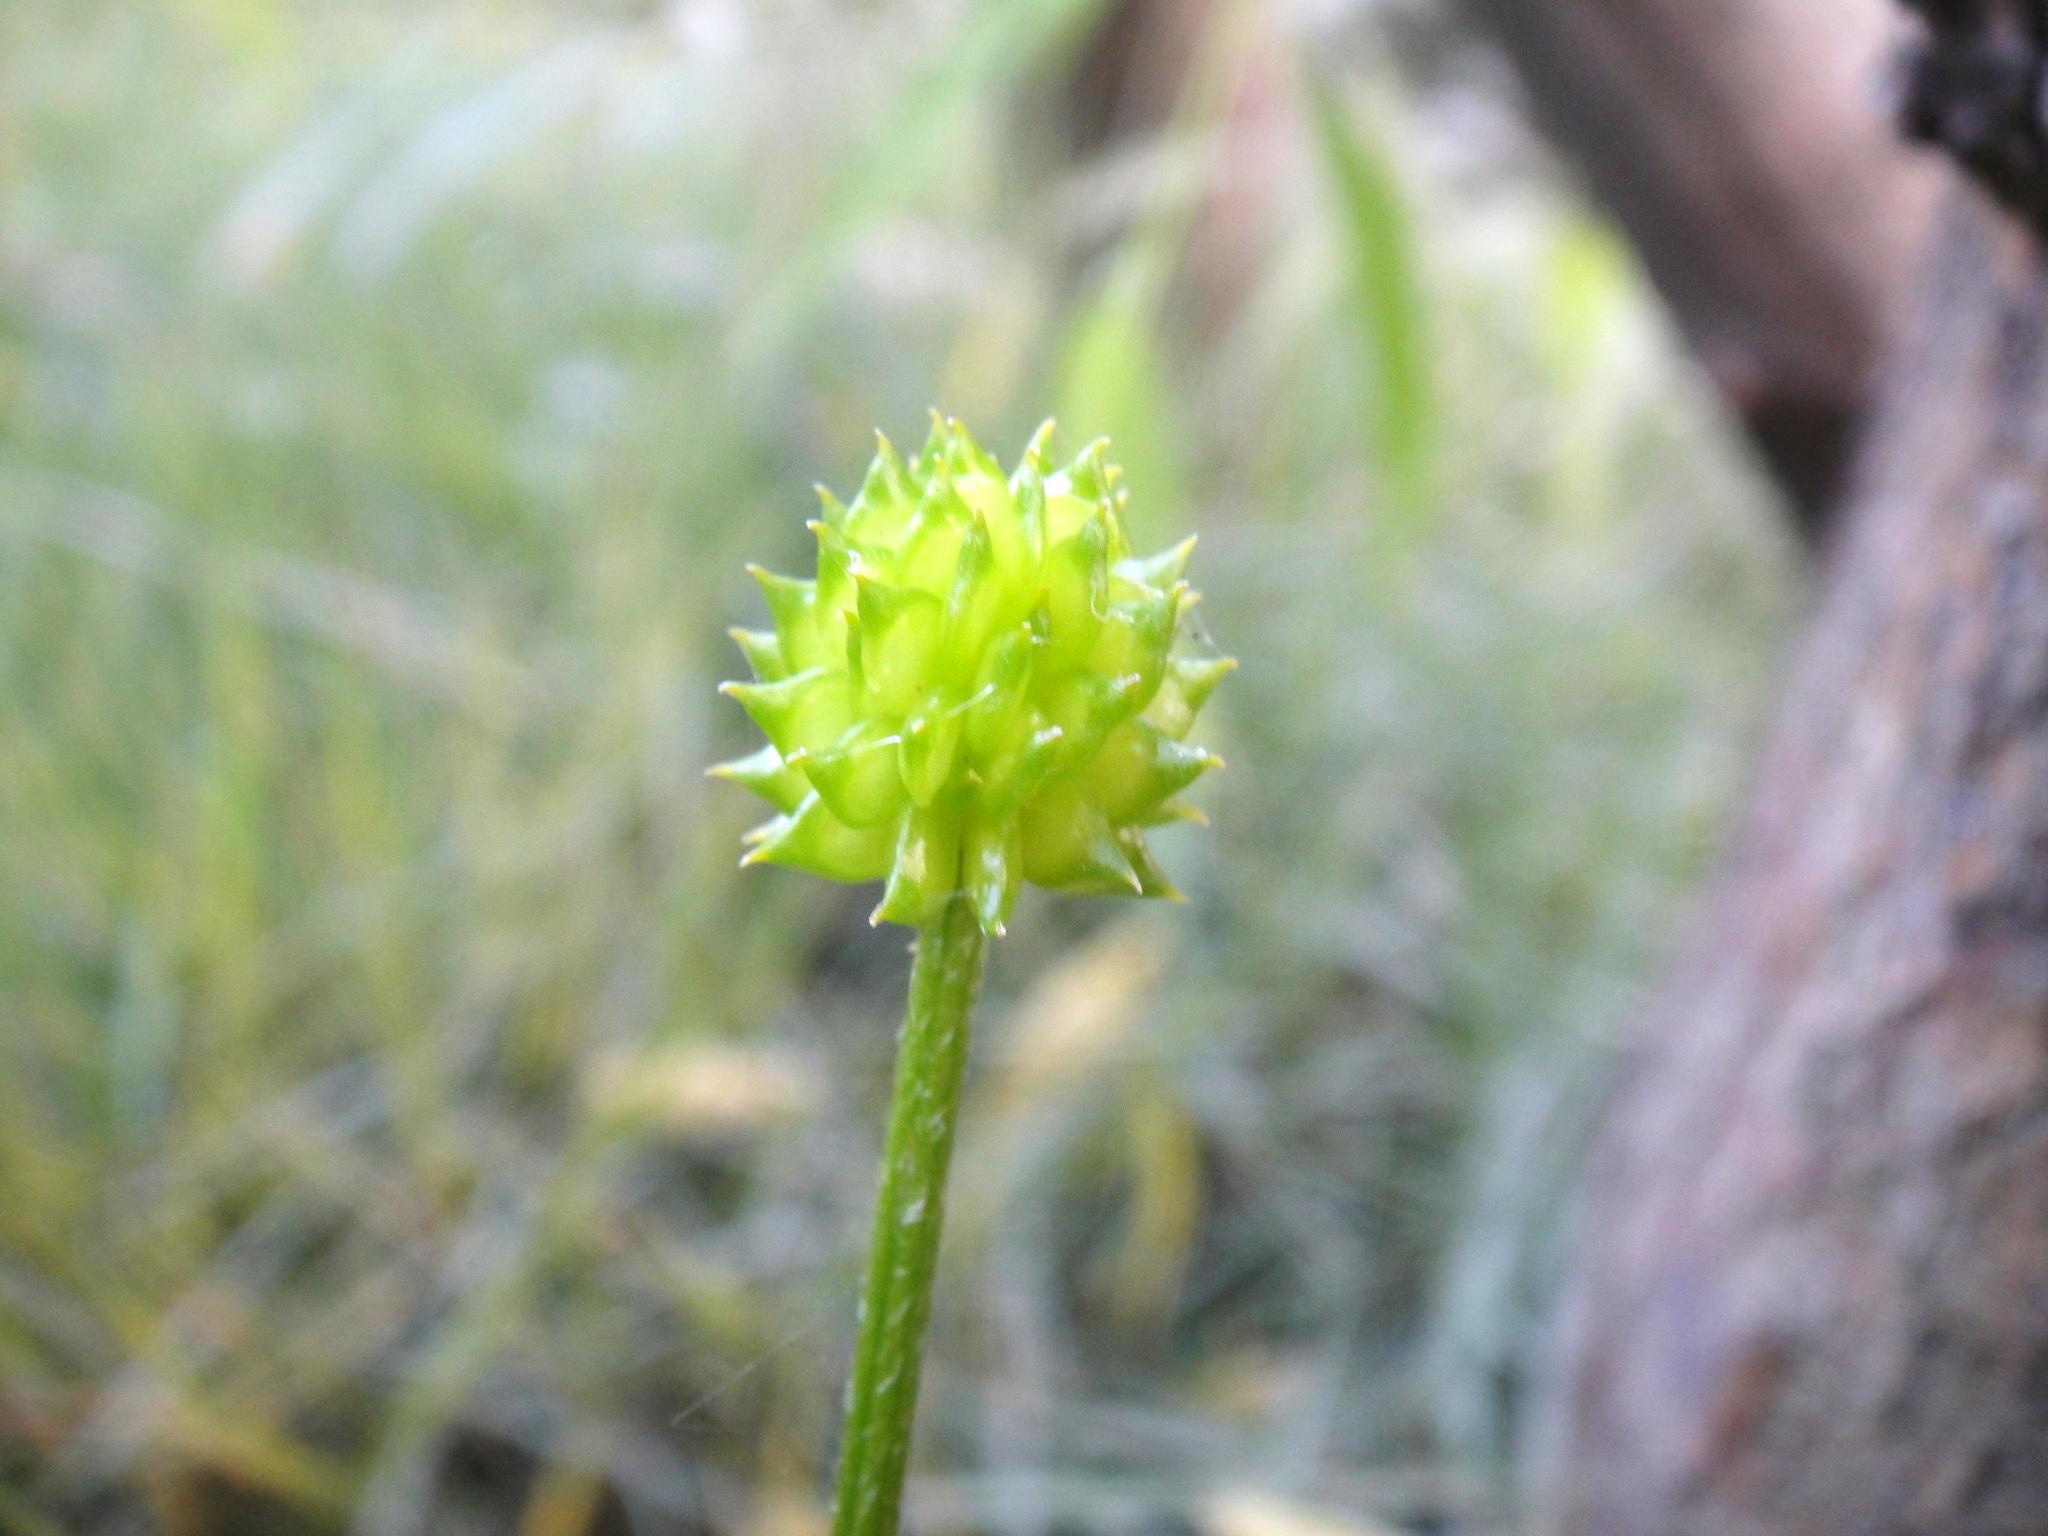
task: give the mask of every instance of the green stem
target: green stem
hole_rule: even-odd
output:
[[[969,1038],[969,1022],[981,970],[983,936],[969,903],[957,895],[919,932],[898,1056],[869,1261],[856,1338],[834,1508],[833,1536],[896,1536],[943,1213],[944,1194]]]

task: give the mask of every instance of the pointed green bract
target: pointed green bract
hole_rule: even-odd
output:
[[[962,894],[986,934],[1001,933],[1024,880],[1058,890],[1177,897],[1147,852],[1141,829],[1200,816],[1172,798],[1220,760],[1184,741],[1202,704],[1235,663],[1198,652],[1182,621],[1195,596],[1183,580],[1194,539],[1145,558],[1132,553],[1122,519],[1121,475],[1099,440],[1061,469],[1052,467],[1050,421],[1037,432],[1009,475],[958,422],[937,417],[923,448],[908,462],[884,438],[856,496],[844,504],[820,487],[817,578],[803,581],[755,569],[773,629],[733,631],[755,680],[723,685],[768,737],[769,746],[713,771],[761,795],[780,814],[749,834],[748,862],[775,863],[846,881],[885,881],[875,919],[920,926]]]
[[[892,849],[889,828],[852,829],[833,815],[814,791],[792,811],[758,827],[748,835],[753,844],[742,862],[746,864],[765,862],[816,873],[835,880],[857,883],[882,878],[890,868]]]
[[[792,812],[809,795],[812,786],[802,773],[787,765],[774,746],[766,745],[749,756],[719,765],[710,770],[712,775],[739,784],[765,799],[780,812]]]

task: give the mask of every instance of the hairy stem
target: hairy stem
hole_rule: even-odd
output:
[[[855,1346],[834,1508],[833,1536],[895,1536],[908,1455],[959,1099],[967,1053],[970,1017],[980,975],[983,937],[969,902],[956,896],[919,933],[898,1057],[871,1248]]]

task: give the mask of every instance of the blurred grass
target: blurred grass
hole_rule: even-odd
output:
[[[1221,703],[1213,829],[1164,850],[1192,905],[1166,915],[1038,902],[995,956],[912,1514],[931,1530],[1190,1524],[1220,1536],[1432,1513],[1487,1524],[1555,1226],[1548,1217],[1605,1056],[1710,850],[1761,700],[1791,582],[1771,513],[1608,237],[1551,186],[1453,37],[1413,49],[1408,11],[1296,35],[1252,5],[1216,6],[1178,111],[1072,160],[1045,131],[1100,3],[303,6],[287,0],[14,0],[0,24],[0,1531],[748,1531],[817,1529],[903,961],[860,895],[731,867],[748,808],[698,774],[746,734],[712,697],[751,558],[795,564],[812,479],[847,487],[875,425],[914,440],[933,402],[1014,445],[1052,404],[1072,441],[1114,432],[1148,540],[1199,527],[1206,624],[1246,666]]]
[[[1311,75],[1307,96],[1340,211],[1340,228],[1352,268],[1351,305],[1370,380],[1362,440],[1384,468],[1383,492],[1395,532],[1424,515],[1429,495],[1436,426],[1425,299],[1418,270],[1421,264],[1406,198],[1390,155],[1352,122],[1336,89],[1325,79]],[[1385,554],[1413,542],[1413,535],[1401,538]]]

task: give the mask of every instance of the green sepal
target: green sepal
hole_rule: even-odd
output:
[[[1110,441],[1105,437],[1098,437],[1085,446],[1061,471],[1065,483],[1075,495],[1091,500],[1105,500],[1111,492],[1112,482],[1106,456]]]
[[[979,482],[987,481],[1006,489],[1006,478],[996,457],[980,445],[961,423],[956,420],[948,422],[951,434],[947,466],[956,482],[978,488]]]
[[[1013,592],[1020,590],[1039,564],[1043,549],[1038,527],[1027,521],[1018,498],[1005,485],[993,480],[984,480],[977,499],[967,503],[988,531],[993,555],[992,568],[998,579]]]
[[[1080,665],[1089,657],[1107,611],[1108,533],[1106,520],[1098,511],[1076,533],[1052,547],[1044,561],[1044,606],[1047,626],[1046,663],[1054,672]]]
[[[1024,877],[1022,831],[1015,817],[983,815],[970,826],[962,848],[962,884],[984,933],[993,938],[1004,933]]]
[[[835,816],[853,828],[872,826],[898,817],[909,804],[899,768],[898,738],[889,735],[802,755],[795,764]]]
[[[1022,839],[1025,878],[1046,887],[1074,892],[1142,892],[1142,884],[1104,810],[1088,798],[1077,783],[1070,778],[1050,784],[1023,810]]]
[[[1135,827],[1126,827],[1119,833],[1119,840],[1126,857],[1138,877],[1139,889],[1135,894],[1145,897],[1182,903],[1186,898],[1160,870],[1139,829]]]
[[[817,621],[816,582],[779,575],[755,564],[747,568],[761,589],[786,665],[794,673],[822,666],[834,660]]]
[[[960,886],[961,831],[959,807],[952,804],[912,809],[903,819],[894,847],[883,898],[870,917],[871,923],[891,921],[917,927],[934,917]]]
[[[1027,735],[1011,749],[989,760],[983,767],[982,803],[993,813],[1007,815],[1023,804],[1051,775],[1061,760],[1064,735],[1058,726],[1043,726]]]
[[[1185,593],[1185,585],[1177,583],[1168,589],[1112,605],[1089,656],[1090,670],[1104,675],[1133,675],[1139,678],[1135,707],[1142,709],[1161,688]]]
[[[1156,590],[1169,589],[1181,581],[1197,541],[1196,536],[1191,535],[1179,543],[1153,556],[1119,560],[1112,569],[1112,576],[1123,582]]]
[[[963,733],[964,710],[947,706],[942,699],[934,698],[904,720],[899,749],[902,778],[913,804],[927,806],[947,787],[952,777]]]
[[[1124,824],[1143,818],[1209,770],[1221,766],[1221,759],[1208,751],[1179,742],[1148,721],[1134,719],[1113,731],[1084,769],[1091,792],[1115,823]]]
[[[888,543],[899,537],[917,508],[920,492],[893,445],[880,431],[876,432],[877,452],[842,524],[849,540],[858,543],[873,541]]]
[[[708,775],[737,784],[767,801],[781,813],[792,812],[810,791],[810,785],[800,771],[788,765],[772,745],[765,745],[755,752],[744,757],[718,764],[707,770]]]
[[[828,646],[837,627],[834,617],[854,608],[856,604],[855,574],[860,562],[840,531],[828,522],[814,519],[808,525],[819,543],[818,575],[814,600],[814,621]]]
[[[1169,659],[1162,685],[1146,709],[1146,717],[1175,739],[1184,739],[1203,705],[1224,677],[1237,668],[1236,659],[1228,657],[1184,657]]]
[[[756,681],[779,681],[790,674],[777,636],[773,632],[734,627],[727,632],[742,653]]]
[[[859,584],[858,620],[862,691],[868,707],[887,716],[901,716],[914,705],[928,689],[943,636],[944,608],[931,593],[864,578]]]
[[[1027,477],[1042,484],[1048,472],[1050,444],[1056,430],[1056,421],[1048,417],[1034,431],[1023,452],[1017,469],[1013,474],[1013,489]]]
[[[1048,545],[1048,523],[1047,500],[1043,479],[1034,470],[1021,466],[1010,485],[1023,561],[1028,564],[1034,564],[1041,560]]]
[[[928,480],[943,469],[950,444],[957,426],[933,407],[928,412],[930,423],[926,438],[913,458],[910,465],[912,473],[920,479]]]
[[[890,555],[889,571],[893,580],[929,593],[944,594],[957,569],[962,543],[974,516],[956,492],[942,482],[933,482],[901,542]]]
[[[1058,482],[1046,484],[1043,503],[1044,537],[1048,549],[1072,537],[1102,510],[1102,504],[1096,500],[1076,495],[1068,490],[1055,488]]]
[[[955,572],[946,601],[944,639],[947,667],[957,677],[963,668],[973,668],[980,660],[1003,620],[1009,594],[997,566],[988,520],[977,516],[963,533]]]
[[[981,763],[1013,748],[1032,727],[1027,698],[1034,667],[1037,642],[1031,626],[1022,623],[986,650],[967,709],[966,736],[968,751],[976,762]]]
[[[852,682],[846,672],[816,668],[774,681],[750,684],[727,682],[719,690],[738,701],[786,760],[800,752],[821,752],[836,743],[858,718]]]
[[[830,879],[857,883],[880,878],[888,871],[894,847],[893,828],[887,826],[858,829],[849,827],[833,815],[818,794],[812,792],[790,813],[776,818],[748,834],[754,845],[741,861],[744,866],[766,863],[807,871]]]
[[[1056,688],[1048,701],[1046,716],[1065,733],[1064,761],[1077,765],[1095,753],[1113,730],[1139,711],[1144,680],[1138,673],[1109,676],[1084,671],[1072,673]]]

